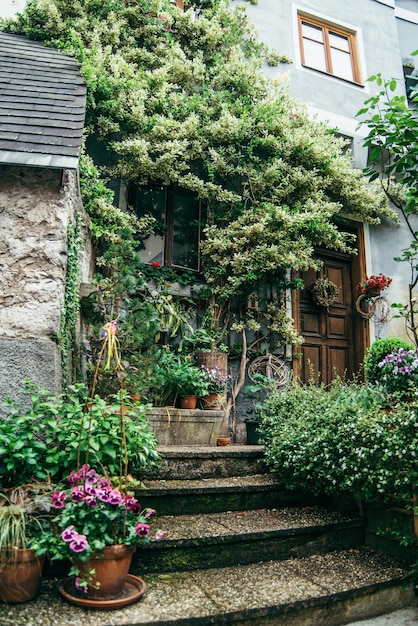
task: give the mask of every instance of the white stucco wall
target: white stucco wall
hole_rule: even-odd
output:
[[[27,0],[1,0],[0,5],[0,17],[7,18],[13,17],[17,13],[22,12],[25,7],[27,3]]]
[[[360,169],[367,165],[367,151],[362,144],[366,130],[358,127],[357,113],[363,106],[365,100],[380,89],[375,83],[366,82],[367,77],[380,72],[383,77],[399,79],[398,94],[404,94],[402,59],[418,47],[418,22],[410,12],[412,8],[418,9],[418,2],[396,2],[392,0],[352,0],[348,2],[337,2],[330,0],[262,0],[256,5],[236,0],[237,5],[243,3],[259,34],[259,39],[292,59],[292,65],[281,64],[277,67],[264,67],[266,74],[276,77],[285,74],[292,95],[307,103],[313,116],[329,123],[330,128],[336,128],[343,134],[352,138],[354,165]],[[360,85],[338,79],[301,66],[297,21],[298,10],[356,32],[362,80]],[[379,226],[365,227],[367,274],[383,273],[392,277],[393,282],[389,290],[384,294],[388,301],[407,303],[409,274],[408,264],[394,262],[394,257],[401,255],[401,251],[409,245],[411,237],[404,223],[397,225],[389,221]],[[388,324],[381,326],[370,323],[371,338],[398,335],[406,338],[404,321],[392,318]],[[408,16],[404,9],[409,9]]]

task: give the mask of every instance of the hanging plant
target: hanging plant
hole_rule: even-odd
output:
[[[311,294],[314,301],[317,305],[323,306],[327,308],[333,304],[338,300],[339,296],[339,288],[331,281],[326,277],[322,278],[319,278],[310,284],[308,288]]]

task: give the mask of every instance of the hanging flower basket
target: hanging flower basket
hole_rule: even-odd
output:
[[[331,281],[325,277],[323,278],[319,278],[310,284],[308,288],[311,294],[313,299],[316,304],[327,308],[336,302],[339,298],[339,288]]]
[[[392,282],[392,279],[381,273],[377,275],[366,276],[357,286],[358,292],[361,294],[366,294],[372,297],[378,296],[381,292],[388,288]]]

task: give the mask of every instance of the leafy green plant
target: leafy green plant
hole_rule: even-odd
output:
[[[91,398],[85,386],[80,384],[69,387],[68,392],[57,398],[45,389],[38,389],[30,381],[26,381],[23,391],[22,403],[8,401],[5,406],[6,413],[0,422],[0,483],[4,488],[15,484],[16,476],[28,483],[34,479],[46,480],[48,476],[56,479],[86,458],[98,466],[106,467],[112,475],[120,474],[120,453],[126,442],[126,453],[130,468],[139,470],[146,465],[158,462],[159,456],[156,450],[157,442],[154,435],[150,430],[143,405],[133,404],[124,395],[118,395],[108,402],[99,397]],[[125,436],[121,428],[121,410],[124,418]],[[30,406],[25,405],[29,397]]]
[[[178,396],[183,397],[189,395],[195,395],[200,396],[207,395],[209,384],[208,380],[204,372],[199,368],[191,363],[189,359],[178,356],[175,365],[171,372],[172,381]]]
[[[70,573],[76,576],[75,583],[78,589],[85,590],[91,581],[91,572],[80,568],[79,562],[87,562],[93,554],[97,554],[107,546],[118,544],[133,546],[149,544],[150,518],[155,512],[152,508],[142,510],[140,505],[131,493],[117,489],[107,476],[101,476],[89,465],[84,464],[79,470],[71,472],[63,485],[59,485],[50,497],[50,505],[53,512],[51,529],[45,536],[45,545],[53,559],[60,558],[70,558],[73,566]],[[157,538],[162,538],[162,532]]]
[[[321,385],[294,386],[290,391],[272,394],[261,409],[261,431],[266,450],[267,461],[274,470],[278,471],[289,488],[306,489],[314,493],[329,493],[336,494],[347,492],[369,501],[382,498],[385,493],[402,493],[417,482],[418,470],[415,457],[417,444],[418,402],[397,402],[388,413],[385,409],[387,399],[377,388],[353,383],[344,385],[339,380],[328,389]]]
[[[413,344],[409,343],[401,338],[397,337],[390,337],[386,338],[378,339],[368,348],[364,361],[364,369],[367,381],[371,384],[374,384],[382,381],[383,375],[382,368],[378,365],[384,358],[388,354],[393,350],[402,348],[407,350],[413,349]]]

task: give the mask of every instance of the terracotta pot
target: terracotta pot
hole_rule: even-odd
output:
[[[217,440],[217,446],[221,447],[230,445],[230,438],[228,437],[218,437]]]
[[[219,394],[213,393],[205,396],[201,397],[202,408],[206,410],[221,410],[222,404],[225,400],[225,396]]]
[[[381,288],[379,287],[372,287],[367,290],[367,295],[371,297],[375,297],[379,296],[381,292]]]
[[[197,404],[197,396],[195,395],[188,395],[181,397],[179,402],[180,404],[180,408],[185,409],[195,409]]]
[[[7,603],[19,603],[31,600],[38,594],[41,579],[43,559],[36,556],[33,550],[29,549],[19,549],[11,555],[1,559],[0,568],[0,601]]]
[[[81,572],[87,572],[93,568],[95,572],[91,577],[86,593],[80,592],[84,598],[100,600],[109,600],[117,598],[122,594],[131,562],[132,556],[135,550],[135,546],[118,545],[114,545],[105,547],[102,552],[95,555],[87,562],[83,562],[77,559],[73,559],[74,564],[79,568]]]

